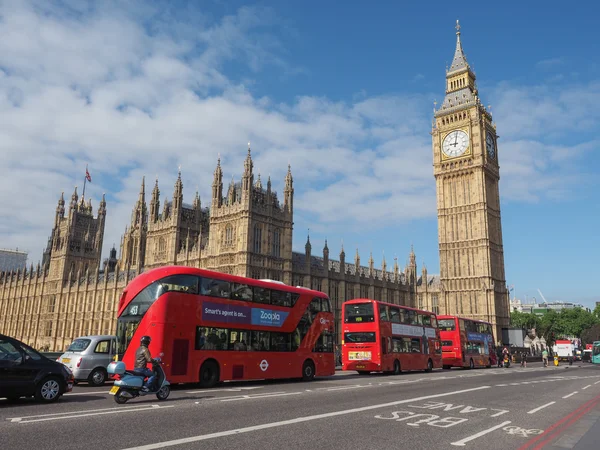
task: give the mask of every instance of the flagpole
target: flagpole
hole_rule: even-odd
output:
[[[88,169],[88,165],[86,163],[86,174],[84,176],[84,182],[82,195],[82,199],[84,198],[85,194],[85,190],[87,178]]]

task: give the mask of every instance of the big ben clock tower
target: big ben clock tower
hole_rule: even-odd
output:
[[[437,200],[441,290],[440,309],[442,313],[457,315],[490,322],[495,326],[495,340],[501,339],[501,328],[509,325],[509,302],[505,278],[499,192],[499,171],[496,126],[492,121],[491,113],[481,103],[475,82],[476,76],[468,64],[462,48],[460,28],[457,20],[457,38],[454,58],[446,74],[446,91],[444,101],[436,111],[432,133],[434,166]]]

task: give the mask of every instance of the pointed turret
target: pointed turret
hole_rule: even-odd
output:
[[[98,212],[98,216],[100,219],[100,216],[105,217],[106,215],[106,202],[105,193],[103,193],[101,201],[99,205]]]
[[[285,210],[289,212],[293,212],[293,196],[294,192],[293,185],[293,179],[291,171],[291,166],[292,165],[288,164],[288,170],[285,178],[284,197],[284,206]]]
[[[55,226],[57,226],[60,220],[64,218],[65,208],[64,192],[62,192],[57,204],[55,220]]]
[[[328,260],[329,258],[329,250],[327,242],[327,239],[325,239],[325,242],[323,250],[323,258]]]
[[[212,187],[212,206],[216,207],[220,207],[222,205],[223,195],[223,185],[222,178],[223,176],[221,166],[221,160],[219,155],[216,168],[214,172],[214,175]]]
[[[175,212],[181,210],[183,202],[183,186],[181,176],[181,168],[179,168],[178,175],[174,188],[173,201],[173,208]]]
[[[355,267],[357,275],[359,273],[360,263],[360,258],[358,248],[356,249],[355,260]]]
[[[423,263],[422,268],[422,286],[426,286],[428,283],[428,276],[427,269],[425,263]]]
[[[456,34],[457,36],[455,53],[453,59],[452,63],[447,73],[450,74],[457,72],[466,70],[470,70],[466,57],[463,50],[461,41],[460,36],[461,35],[459,21],[458,19],[456,22]]]
[[[158,219],[160,207],[160,192],[158,184],[158,176],[155,181],[155,184],[152,192],[152,196],[150,206],[150,222],[155,223]]]
[[[383,253],[382,264],[382,270],[385,275],[387,269],[387,265],[385,257],[385,253]]]
[[[307,236],[307,240],[305,246],[305,255],[308,257],[306,258],[310,258],[311,254],[312,247],[310,242],[310,238],[309,233]]]
[[[262,184],[261,177],[260,173],[258,173],[257,182],[256,180],[255,187],[258,189],[262,189]]]
[[[201,207],[201,203],[199,193],[197,189],[195,195],[192,206],[195,210],[199,210]]]
[[[75,210],[77,209],[78,195],[77,191],[77,187],[76,185],[73,193],[71,197],[70,208],[70,212],[71,210]]]
[[[271,193],[272,187],[271,178],[269,174],[267,184],[267,192],[270,193]]]
[[[469,107],[480,103],[477,93],[476,82],[475,84],[476,77],[474,72],[471,68],[468,63],[462,47],[460,25],[457,19],[456,27],[457,31],[456,46],[455,52],[451,66],[446,70],[446,95],[439,109],[435,112],[434,116],[445,113],[450,109]]]
[[[253,160],[252,162],[250,143],[248,143],[248,150],[246,158],[244,162],[244,170],[242,178],[242,191],[245,193],[242,195],[247,195],[249,199],[250,197],[249,193],[253,184]]]
[[[369,265],[369,276],[373,277],[375,272],[374,269],[374,261],[372,253],[372,251],[370,252]]]

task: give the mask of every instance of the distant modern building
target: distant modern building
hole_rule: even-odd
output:
[[[538,303],[534,301],[530,303],[524,303],[518,299],[511,299],[510,303],[511,311],[517,311],[527,313],[532,313],[537,315],[541,315],[550,310],[559,311],[563,309],[568,309],[579,308],[586,309],[585,305],[569,302],[546,302]]]
[[[0,272],[5,271],[9,271],[21,269],[25,268],[27,263],[28,253],[24,251],[19,251],[18,248],[14,250],[6,249],[0,249]]]

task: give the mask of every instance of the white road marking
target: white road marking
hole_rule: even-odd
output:
[[[202,441],[261,430],[317,420],[377,409],[434,398],[444,397],[486,389],[488,389],[492,386],[479,386],[479,387],[463,390],[449,392],[408,399],[387,403],[367,406],[309,416],[300,417],[293,419],[236,429],[196,436],[161,442],[129,448],[123,450],[152,450],[172,446]]]
[[[597,384],[600,383],[600,381],[598,381],[593,384]]]
[[[501,387],[505,387],[509,385],[505,384],[497,384],[496,386]]]
[[[458,446],[465,446],[466,443],[482,436],[505,426],[511,423],[511,421],[506,421],[500,424],[467,437],[461,440],[454,442],[451,443],[451,445]]]
[[[64,394],[64,396],[71,396],[84,395],[103,394],[107,394],[111,391],[107,390],[106,391],[102,391],[86,392],[68,393]]]
[[[528,414],[533,414],[557,402],[553,401],[536,408],[535,408],[530,411],[528,411]]]
[[[574,391],[576,392],[573,392],[567,395],[562,397],[564,399],[568,398],[578,393],[578,391]]]
[[[222,402],[227,402],[243,400],[254,399],[259,399],[264,398],[275,397],[295,395],[302,394],[302,392],[291,392],[289,393],[276,393],[262,394],[250,395],[246,395],[236,398],[219,399]]]
[[[58,413],[54,413],[38,415],[21,417],[17,418],[8,418],[5,420],[23,419],[57,416],[68,415],[78,413],[83,413],[96,412],[118,410],[124,409],[139,408],[141,405],[131,405],[129,406],[125,406],[109,408],[99,409],[83,410],[62,412]],[[149,405],[145,407],[155,406],[153,405]]]
[[[234,388],[212,389],[204,390],[186,391],[187,394],[210,393],[215,392],[241,392],[242,390],[246,390],[261,389],[265,387],[263,386],[257,386],[255,387],[246,387]]]
[[[582,388],[582,390],[584,390],[592,386],[590,385],[588,385]]]
[[[127,409],[120,407],[103,410],[95,410],[95,412],[90,412],[83,414],[81,412],[75,411],[68,413],[51,414],[40,416],[34,416],[6,419],[11,421],[11,423],[28,423],[45,421],[77,418],[101,415],[122,413],[129,412],[136,412],[151,411],[166,408],[173,408],[175,405],[162,406],[158,405],[151,405],[149,406],[132,406]]]

